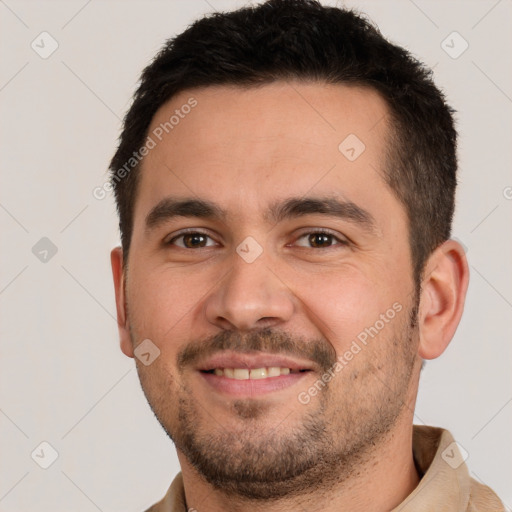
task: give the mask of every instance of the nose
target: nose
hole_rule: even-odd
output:
[[[268,261],[263,254],[250,264],[234,252],[231,269],[207,298],[205,310],[207,321],[223,329],[245,331],[275,327],[290,320],[294,311],[294,294],[280,278],[277,272],[268,266]]]

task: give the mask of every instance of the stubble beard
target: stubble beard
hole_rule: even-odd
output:
[[[273,411],[263,401],[251,399],[234,400],[229,414],[239,420],[240,428],[228,430],[222,426],[222,418],[212,418],[198,402],[186,385],[178,386],[173,376],[165,370],[160,373],[157,380],[138,368],[142,386],[153,412],[169,436],[188,461],[208,483],[228,496],[243,500],[275,500],[310,495],[321,489],[326,491],[351,479],[372,459],[372,455],[391,433],[406,405],[409,387],[416,357],[415,342],[417,314],[417,300],[409,312],[408,317],[390,336],[371,342],[389,344],[384,373],[373,363],[357,364],[353,361],[329,382],[309,404],[292,407],[288,418],[276,420],[274,426],[262,430],[262,419],[266,425]],[[178,397],[178,403],[169,400],[170,393]]]

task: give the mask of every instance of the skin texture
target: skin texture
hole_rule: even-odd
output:
[[[419,482],[412,456],[412,422],[422,359],[438,358],[451,340],[461,315],[469,277],[463,249],[454,240],[443,243],[428,259],[420,291],[414,285],[405,210],[381,177],[387,140],[387,106],[377,93],[366,88],[316,83],[279,82],[258,88],[212,87],[182,92],[158,110],[148,133],[165,121],[193,95],[198,104],[147,155],[142,164],[128,264],[123,274],[123,254],[119,247],[111,253],[122,352],[131,357],[140,342],[149,338],[161,353],[148,367],[136,359],[141,384],[155,414],[176,445],[183,474],[187,505],[200,511],[241,510],[249,505],[257,510],[296,510],[299,506],[314,510],[388,511],[402,501]],[[197,369],[206,356],[222,353],[279,353],[290,357],[311,369],[287,387],[267,393],[236,396],[214,389]],[[274,222],[267,214],[269,205],[292,197],[333,197],[364,209],[373,221],[372,229],[353,220],[315,212]],[[168,197],[214,201],[227,212],[223,219],[176,216],[146,229],[146,217],[159,202]],[[305,404],[299,400],[339,358],[347,363]],[[351,133],[366,145],[360,156],[351,162],[337,147]],[[263,251],[251,264],[235,251],[249,235]],[[365,329],[378,325],[378,332],[349,360],[344,356]],[[205,235],[196,247],[182,247],[192,239],[176,238],[187,228]],[[381,327],[376,322],[392,308],[397,313]],[[327,229],[334,237],[310,237],[319,229]]]

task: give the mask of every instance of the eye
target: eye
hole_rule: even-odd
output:
[[[340,245],[343,246],[349,245],[347,241],[326,230],[318,230],[302,234],[296,241],[295,244],[302,247],[322,249],[326,249]]]
[[[182,248],[189,249],[209,247],[217,244],[210,236],[205,233],[198,231],[190,231],[175,236],[166,242],[167,245],[175,245]]]

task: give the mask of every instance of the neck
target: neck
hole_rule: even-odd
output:
[[[253,511],[278,512],[306,509],[311,512],[321,511],[326,512],[343,511],[360,512],[382,512],[391,510],[400,504],[414,489],[418,485],[419,481],[412,454],[412,427],[411,414],[397,422],[393,430],[373,451],[366,461],[350,479],[341,482],[327,491],[315,492],[305,495],[270,501],[252,501],[227,495],[220,490],[215,489],[202,478],[178,450],[178,455],[181,467],[188,510],[195,509],[200,512],[219,512],[227,510],[235,512],[246,510],[249,505]]]

